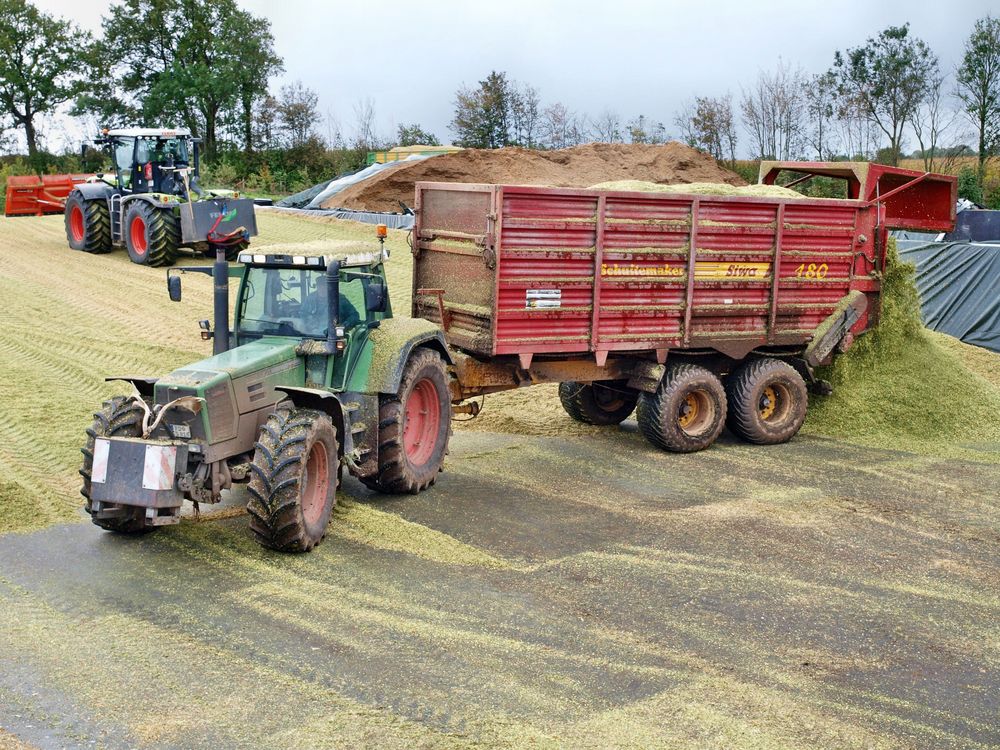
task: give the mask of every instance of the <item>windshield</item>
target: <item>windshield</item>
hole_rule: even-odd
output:
[[[251,334],[297,336],[313,338],[326,338],[328,326],[328,310],[325,271],[296,268],[271,268],[249,267],[246,272],[240,315],[240,332]],[[340,302],[339,323],[347,329],[360,321],[359,310],[364,310],[364,291],[360,279],[348,281],[342,279],[340,285]]]
[[[137,163],[142,164],[147,162],[162,163],[160,164],[171,163],[178,165],[188,163],[187,142],[183,139],[177,138],[141,137],[137,149]]]

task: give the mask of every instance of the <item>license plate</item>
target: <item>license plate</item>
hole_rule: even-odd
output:
[[[176,464],[176,446],[147,445],[145,451],[142,488],[152,490],[168,490],[173,488]]]

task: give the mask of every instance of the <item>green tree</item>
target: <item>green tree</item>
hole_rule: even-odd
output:
[[[282,87],[277,104],[277,112],[279,123],[287,135],[289,147],[296,148],[316,137],[314,129],[320,118],[318,110],[318,95],[312,90],[304,86],[299,80],[291,84]]]
[[[216,153],[220,122],[226,114],[238,109],[245,147],[252,148],[253,103],[267,94],[267,78],[280,69],[281,61],[274,53],[269,23],[240,9],[234,0],[127,0],[111,7],[103,20],[103,54],[97,62],[106,72],[94,71],[95,77],[106,76],[109,67],[113,75],[109,102],[130,105],[148,124],[163,125],[183,124],[203,140],[207,157]],[[80,106],[101,116],[112,114],[103,103],[83,100]]]
[[[456,93],[455,110],[451,126],[457,137],[456,142],[462,146],[476,148],[500,148],[511,144],[511,115],[513,103],[513,88],[504,72],[492,71],[485,80],[480,81],[478,89],[470,89],[464,86]]]
[[[929,81],[938,73],[938,60],[925,42],[909,34],[909,24],[897,27],[889,27],[873,38],[869,38],[863,46],[835,53],[834,70],[838,79],[838,91],[843,98],[856,98],[862,103],[865,113],[889,139],[888,162],[896,166],[900,158],[905,126],[915,115],[928,87]]]
[[[398,146],[427,145],[440,145],[439,139],[433,134],[425,130],[417,123],[409,125],[402,124],[398,126],[397,134]]]
[[[983,205],[983,191],[978,178],[977,172],[970,167],[966,166],[960,169],[958,176],[958,194],[960,198],[963,198],[979,205]]]
[[[981,189],[984,183],[987,160],[1000,152],[1000,20],[988,16],[977,21],[971,34],[966,41],[964,55],[956,75],[957,85],[956,95],[962,103],[963,111],[975,126],[978,139],[978,181]]]
[[[42,12],[25,0],[0,0],[0,109],[15,125],[24,129],[31,165],[36,171],[41,169],[38,148],[37,117],[54,112],[57,107],[78,95],[86,85],[86,53],[92,44],[91,35],[69,22]]]

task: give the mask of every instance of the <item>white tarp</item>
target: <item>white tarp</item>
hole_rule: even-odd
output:
[[[382,171],[408,162],[417,161],[429,158],[434,155],[425,155],[415,154],[404,160],[384,163],[376,163],[353,174],[334,180],[327,185],[325,189],[321,192],[306,205],[305,209],[320,209],[327,200],[343,190],[355,184],[371,177]]]

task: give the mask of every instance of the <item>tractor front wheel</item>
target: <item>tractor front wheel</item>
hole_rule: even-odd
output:
[[[447,371],[440,354],[427,348],[418,348],[411,355],[406,365],[397,394],[381,396],[379,415],[378,445],[378,470],[373,476],[360,478],[362,482],[371,489],[390,494],[416,494],[431,486],[442,469],[451,432],[451,406]]]
[[[250,498],[247,506],[251,529],[258,542],[266,547],[285,552],[305,552],[322,542],[336,501],[336,493],[339,481],[339,451],[335,428],[328,415],[315,409],[278,409],[267,420],[261,428],[251,467],[251,478],[247,488]]]
[[[126,534],[137,534],[146,533],[157,528],[145,525],[145,508],[130,506],[120,506],[120,516],[100,518],[92,511],[91,493],[95,443],[98,438],[111,437],[122,437],[131,438],[140,437],[143,414],[143,409],[131,398],[117,396],[104,403],[99,411],[94,414],[94,420],[90,428],[86,430],[87,437],[82,451],[84,458],[79,474],[84,478],[81,493],[85,499],[85,509],[91,517],[94,524],[106,530]]]
[[[641,393],[637,409],[637,420],[641,432],[653,445],[669,451],[684,453],[698,451],[709,447],[722,431],[726,419],[727,401],[725,391],[718,377],[706,368],[686,363],[669,365],[655,393]]]
[[[77,190],[73,190],[67,199],[64,211],[66,235],[70,248],[94,254],[108,253],[112,248],[111,225],[107,202],[104,198],[87,199]]]
[[[156,267],[169,266],[175,262],[180,241],[180,228],[178,220],[171,209],[162,209],[154,207],[144,200],[132,200],[125,214],[124,234],[125,242],[130,258],[134,263]]]

